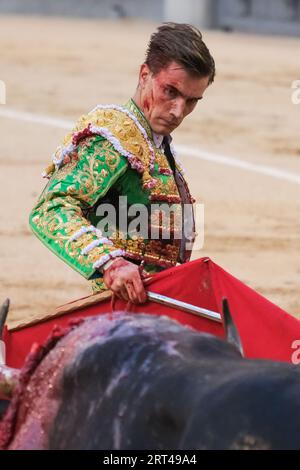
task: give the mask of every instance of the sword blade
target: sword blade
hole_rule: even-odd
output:
[[[179,309],[197,316],[209,319],[218,323],[222,323],[222,318],[220,313],[196,306],[167,296],[149,291],[147,293],[148,299],[156,303]]]
[[[4,341],[0,340],[0,366],[3,365],[5,365],[6,361],[6,354],[5,345]]]

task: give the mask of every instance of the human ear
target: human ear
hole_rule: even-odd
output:
[[[146,85],[149,79],[151,73],[149,68],[147,64],[146,65],[145,63],[141,65],[139,77],[139,82],[141,87],[144,88]]]

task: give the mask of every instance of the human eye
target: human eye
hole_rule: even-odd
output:
[[[170,99],[174,99],[178,96],[178,92],[177,91],[174,87],[168,86],[166,87],[165,87],[164,91],[166,96]]]
[[[187,101],[188,105],[191,106],[197,106],[195,105],[199,102],[199,98],[192,98],[188,100]]]

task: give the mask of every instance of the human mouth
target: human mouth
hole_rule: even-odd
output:
[[[178,126],[178,124],[177,123],[173,121],[169,121],[165,119],[161,119],[164,124],[168,127],[170,128],[174,128]]]

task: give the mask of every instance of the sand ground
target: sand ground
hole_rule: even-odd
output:
[[[98,103],[123,103],[135,90],[139,64],[143,61],[145,45],[156,24],[142,21],[84,21],[51,18],[0,16],[0,77],[7,85],[7,104],[0,107],[75,120]],[[291,103],[291,82],[300,79],[299,55],[300,39],[234,34],[210,31],[203,35],[216,60],[218,77],[196,110],[174,134],[175,142],[262,165],[266,165],[300,175],[300,107]],[[202,250],[194,253],[194,257],[209,256],[217,263],[290,313],[300,316],[300,188],[298,183],[194,158],[187,154],[181,157],[192,192],[198,202],[205,203],[205,242]],[[12,322],[50,311],[56,306],[90,293],[86,281],[59,260],[30,233],[27,221],[29,213],[45,183],[39,176],[66,131],[51,126],[29,123],[0,116],[0,192],[1,208],[0,231],[0,301],[8,296],[12,301],[10,318]]]

